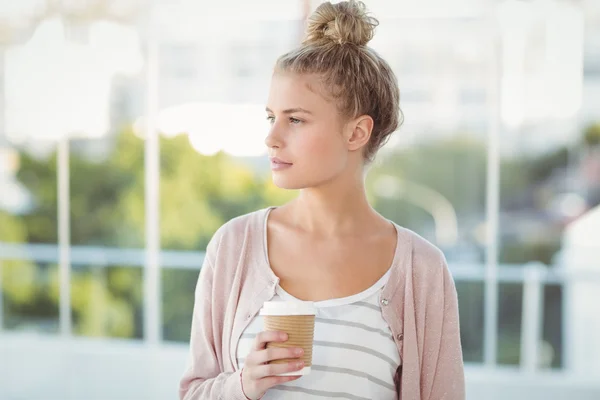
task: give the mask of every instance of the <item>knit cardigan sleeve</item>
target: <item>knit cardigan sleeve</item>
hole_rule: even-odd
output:
[[[179,391],[179,399],[184,400],[246,400],[247,398],[242,391],[240,371],[224,373],[223,362],[220,349],[222,345],[223,317],[227,294],[216,291],[213,282],[218,244],[219,240],[217,233],[208,245],[205,258],[196,287],[190,341],[190,349],[188,367],[180,382]]]

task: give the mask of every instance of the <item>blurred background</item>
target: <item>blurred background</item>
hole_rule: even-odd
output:
[[[194,290],[207,242],[218,227],[235,216],[287,201],[296,194],[273,187],[263,141],[269,128],[263,110],[275,58],[300,43],[306,16],[321,2],[315,0],[0,0],[0,341],[0,400],[129,400],[174,399],[186,363]],[[367,0],[367,6],[381,22],[371,46],[390,63],[398,76],[406,122],[381,153],[367,176],[371,203],[385,216],[421,234],[444,250],[457,284],[469,399],[600,399],[600,3],[596,0]]]

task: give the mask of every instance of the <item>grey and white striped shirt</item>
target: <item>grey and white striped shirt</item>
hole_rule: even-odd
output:
[[[315,326],[313,356],[311,372],[297,380],[271,388],[263,398],[265,400],[349,399],[354,400],[393,400],[397,398],[393,378],[401,359],[389,328],[382,316],[379,303],[381,290],[387,281],[389,274],[389,270],[377,283],[359,294],[343,298],[314,302],[317,309]],[[235,351],[239,368],[243,367],[245,358],[252,348],[254,339],[257,333],[263,330],[263,317],[257,314],[243,333]],[[295,299],[279,286],[272,301]]]

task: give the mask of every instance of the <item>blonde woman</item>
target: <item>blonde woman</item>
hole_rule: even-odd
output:
[[[301,46],[279,58],[274,69],[266,111],[271,127],[266,139],[274,182],[279,188],[300,190],[293,201],[236,218],[219,229],[208,246],[197,286],[191,334],[190,366],[180,382],[180,398],[187,400],[325,399],[386,400],[417,400],[464,399],[465,393],[456,291],[442,252],[416,234],[380,216],[368,203],[364,182],[365,168],[401,122],[398,83],[389,65],[368,45],[378,21],[368,15],[363,2],[348,1],[321,4],[309,18],[306,36]],[[302,369],[301,349],[266,349],[266,343],[287,340],[283,332],[263,332],[259,310],[265,301],[295,299],[315,302],[317,312],[311,373],[304,376],[276,376]],[[272,359],[299,359],[285,364],[268,364]]]

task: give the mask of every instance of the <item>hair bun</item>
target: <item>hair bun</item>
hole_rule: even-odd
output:
[[[367,15],[368,11],[364,3],[360,1],[349,0],[333,4],[329,2],[322,3],[312,14],[308,20],[305,38],[303,42],[304,45],[331,42],[339,44],[343,44],[350,43],[359,46],[365,46],[373,37],[375,28],[378,24],[378,20]]]

